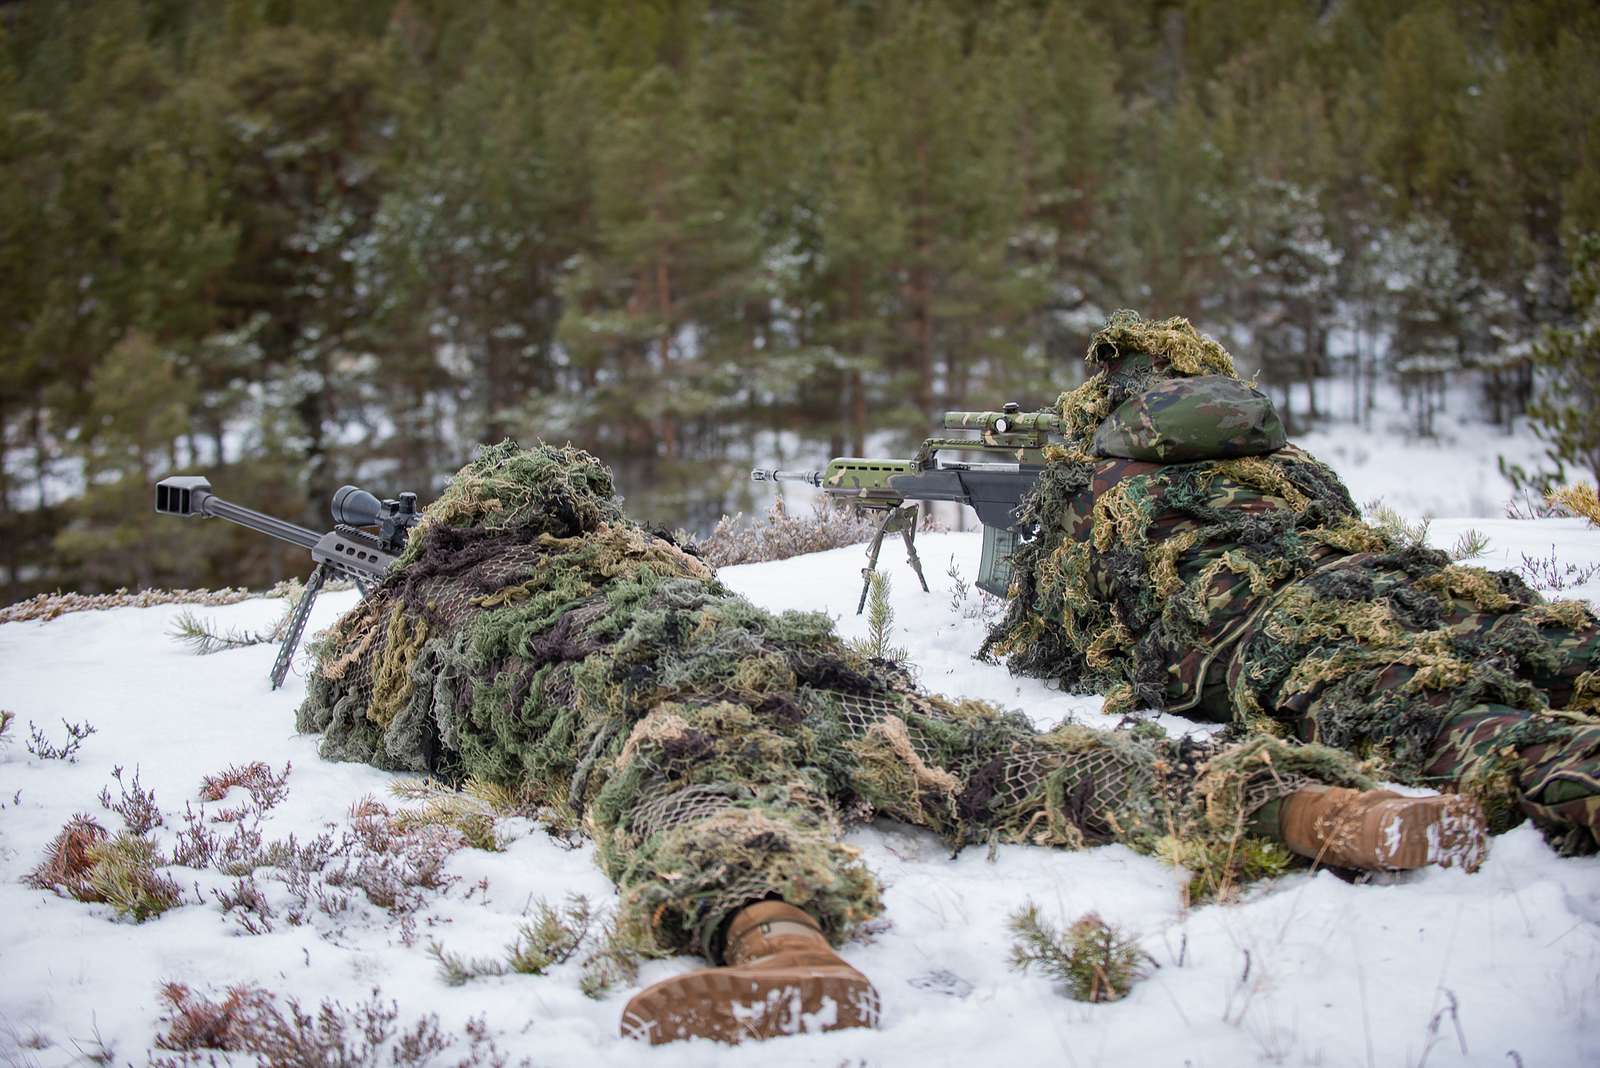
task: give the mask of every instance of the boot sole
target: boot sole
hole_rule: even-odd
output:
[[[634,997],[622,1012],[621,1035],[659,1044],[697,1036],[731,1044],[786,1035],[821,1032],[857,1027],[875,1027],[879,1017],[879,996],[868,980],[853,969],[817,970],[805,975],[764,974],[735,967],[686,973],[655,984]]]

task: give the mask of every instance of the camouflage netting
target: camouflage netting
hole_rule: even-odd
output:
[[[628,521],[615,504],[609,472],[586,453],[540,445],[523,451],[510,442],[484,449],[428,511],[394,571],[323,638],[298,726],[325,734],[323,755],[512,788],[533,804],[569,811],[596,840],[600,862],[620,888],[625,926],[646,951],[716,950],[719,925],[743,904],[776,895],[811,912],[831,937],[841,939],[880,908],[877,882],[840,838],[842,817],[880,813],[935,829],[954,845],[975,840],[1024,841],[1067,846],[1117,839],[1153,852],[1191,831],[1227,860],[1217,885],[1268,870],[1229,846],[1246,834],[1249,813],[1310,777],[1339,785],[1364,782],[1350,759],[1331,750],[1272,741],[1270,749],[1218,754],[1167,740],[1158,729],[1098,732],[1071,725],[1040,735],[1021,714],[921,693],[895,666],[853,653],[820,614],[766,614],[720,585],[706,566],[683,548]]]
[[[1255,731],[1286,732],[1384,761],[1387,774],[1409,782],[1459,783],[1483,797],[1502,825],[1525,813],[1560,834],[1568,848],[1590,847],[1600,820],[1600,767],[1595,712],[1600,675],[1600,624],[1580,602],[1545,603],[1515,574],[1454,565],[1445,553],[1397,542],[1391,532],[1366,524],[1333,471],[1292,444],[1266,455],[1167,464],[1094,456],[1091,442],[1106,416],[1130,396],[1185,375],[1234,375],[1232,360],[1182,318],[1153,323],[1119,311],[1089,345],[1094,376],[1059,401],[1068,441],[1047,452],[1047,469],[1023,516],[1040,532],[1016,552],[1010,609],[984,645],[1020,673],[1056,679],[1066,688],[1104,692],[1110,709],[1160,708],[1196,712]]]

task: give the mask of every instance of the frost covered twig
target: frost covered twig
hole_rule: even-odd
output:
[[[41,759],[65,760],[70,763],[76,763],[76,754],[86,739],[97,732],[96,728],[86,721],[80,724],[67,721],[63,717],[62,721],[67,733],[67,739],[59,746],[53,743],[45,736],[44,732],[30,721],[30,739],[26,745],[27,751]]]
[[[1546,557],[1537,557],[1522,553],[1522,563],[1515,568],[1534,589],[1542,591],[1561,591],[1571,587],[1585,585],[1600,574],[1600,562],[1581,565],[1560,561],[1557,556],[1556,547],[1552,544],[1550,556]]]

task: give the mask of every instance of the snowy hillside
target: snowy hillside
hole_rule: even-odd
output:
[[[883,821],[850,835],[887,886],[885,920],[844,954],[878,984],[885,1008],[881,1030],[795,1038],[730,1050],[696,1044],[645,1050],[615,1037],[626,989],[592,1001],[577,990],[577,965],[446,986],[428,945],[468,957],[501,955],[535,898],[555,903],[574,891],[605,904],[613,893],[586,844],[573,848],[525,819],[503,822],[504,852],[463,849],[448,856],[443,887],[423,893],[407,916],[383,911],[356,893],[345,907],[290,922],[291,890],[263,874],[256,882],[274,912],[270,930],[247,934],[245,910],[225,912],[217,895],[235,893],[236,881],[215,871],[172,867],[184,905],[140,925],[115,920],[110,907],[70,901],[20,884],[62,825],[77,811],[117,825],[96,799],[119,765],[154,792],[166,823],[154,832],[164,851],[175,847],[187,806],[209,824],[249,800],[239,787],[218,802],[199,799],[202,777],[257,760],[289,771],[287,797],[263,817],[268,840],[348,831],[352,806],[369,796],[395,808],[391,774],[317,758],[317,739],[293,733],[305,664],[280,693],[267,689],[268,645],[196,658],[165,635],[180,607],[76,613],[50,622],[0,625],[0,706],[18,713],[0,771],[0,1064],[69,1065],[109,1053],[113,1063],[144,1064],[162,1025],[160,984],[175,980],[210,998],[247,983],[313,1009],[327,998],[352,1008],[374,994],[397,1002],[400,1026],[433,1012],[450,1036],[481,1016],[500,1051],[543,1065],[1098,1065],[1571,1065],[1600,1063],[1600,859],[1560,860],[1528,826],[1499,837],[1479,874],[1429,870],[1362,887],[1304,872],[1254,889],[1243,903],[1183,911],[1176,872],[1117,845],[1074,853],[1016,846],[951,856],[931,834]],[[894,641],[906,647],[928,688],[1022,707],[1041,726],[1069,715],[1100,723],[1099,698],[1069,697],[970,659],[985,629],[977,593],[959,598],[949,567],[972,579],[979,551],[977,534],[941,534],[918,539],[933,593],[920,592],[896,544],[884,548],[897,617]],[[1138,934],[1160,968],[1124,1002],[1086,1006],[1007,968],[1006,916],[1029,900],[1062,923],[1090,910]],[[863,553],[857,548],[724,571],[726,583],[768,608],[825,609],[849,636],[864,630],[853,612]],[[1491,566],[1521,564],[1523,552],[1578,564],[1600,562],[1600,534],[1576,521],[1436,521],[1431,537],[1446,548],[1469,526],[1488,535]],[[66,737],[62,719],[95,726],[72,762],[36,759],[25,748],[30,721],[57,743]],[[222,626],[258,628],[272,623],[282,603],[260,599],[198,612]],[[350,593],[325,596],[312,625],[325,626],[354,600]],[[693,964],[687,959],[647,964],[638,982],[649,983]],[[1600,600],[1600,580],[1576,592]]]

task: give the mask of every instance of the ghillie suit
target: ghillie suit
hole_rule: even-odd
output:
[[[732,593],[690,551],[625,519],[614,500],[609,471],[583,452],[540,445],[523,451],[510,442],[483,449],[428,512],[381,587],[338,622],[321,643],[298,726],[325,733],[324,756],[511,787],[539,805],[570,812],[595,840],[603,869],[618,883],[624,927],[645,952],[719,954],[722,927],[740,906],[777,897],[811,915],[828,938],[838,942],[880,909],[878,883],[840,837],[843,818],[879,813],[932,828],[953,844],[994,840],[1072,846],[1115,840],[1173,855],[1197,872],[1197,893],[1216,894],[1244,877],[1281,870],[1290,854],[1250,822],[1266,805],[1311,782],[1364,788],[1370,782],[1348,755],[1326,748],[1257,738],[1221,751],[1169,738],[1152,726],[1108,733],[1070,725],[1040,734],[1021,714],[923,693],[893,664],[863,658],[837,639],[823,614],[764,612]]]
[[[1108,694],[1108,710],[1166,709],[1322,743],[1379,760],[1386,775],[1408,783],[1456,786],[1482,799],[1497,830],[1530,815],[1568,851],[1593,849],[1600,822],[1600,632],[1595,615],[1578,602],[1545,603],[1514,574],[1456,565],[1444,553],[1405,543],[1366,523],[1335,473],[1307,453],[1285,442],[1267,398],[1238,380],[1229,354],[1182,319],[1153,322],[1119,311],[1090,343],[1092,378],[1058,400],[1068,441],[1047,451],[1047,468],[1025,510],[1039,534],[1015,554],[1011,604],[984,649],[1008,658],[1014,671]]]

